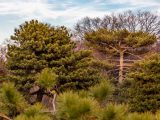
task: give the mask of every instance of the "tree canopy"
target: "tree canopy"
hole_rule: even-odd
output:
[[[25,93],[27,91],[33,86],[34,86],[35,82],[36,81],[42,78],[41,82],[36,82],[37,83],[43,83],[47,82],[47,79],[51,79],[50,81],[54,80],[53,74],[56,77],[54,84],[50,84],[50,89],[54,89],[58,92],[61,92],[67,89],[86,89],[91,86],[98,82],[101,78],[100,74],[99,74],[98,70],[93,67],[92,68],[93,58],[91,55],[90,51],[86,50],[82,50],[78,51],[75,50],[75,43],[69,38],[71,37],[69,33],[65,27],[54,27],[47,24],[42,23],[36,20],[32,20],[23,24],[17,29],[15,29],[15,33],[10,38],[17,43],[8,46],[7,59],[7,65],[9,72],[9,79],[14,82],[17,88]],[[51,71],[42,71],[42,70],[49,67]],[[51,78],[45,78],[45,73]],[[43,74],[37,78],[37,75],[41,73]],[[45,87],[41,84],[39,84],[43,87]]]
[[[127,30],[126,29],[122,30],[114,30],[100,29],[96,30],[98,31],[89,32],[85,34],[85,38],[86,42],[87,45],[99,50],[102,51],[107,54],[108,53],[113,56],[116,54],[120,55],[119,56],[119,82],[121,83],[123,79],[124,59],[124,55],[125,53],[129,53],[133,51],[134,49],[139,48],[141,47],[150,45],[156,42],[156,36],[154,35],[148,34],[150,33],[140,31],[134,32],[130,32]]]

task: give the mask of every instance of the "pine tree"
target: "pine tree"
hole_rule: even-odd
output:
[[[107,55],[109,55],[108,54],[113,56],[118,54],[119,58],[119,66],[118,64],[119,70],[119,83],[122,83],[122,81],[124,78],[124,67],[129,66],[124,64],[124,57],[127,53],[128,54],[134,55],[131,53],[135,51],[135,49],[139,48],[153,44],[156,40],[156,36],[154,35],[148,34],[150,33],[140,31],[134,32],[130,32],[127,30],[126,29],[122,30],[114,30],[100,29],[96,30],[98,31],[89,32],[85,34],[85,38],[86,42],[87,45],[97,49],[97,50],[101,51]]]
[[[140,112],[149,111],[155,112],[156,110],[160,109],[160,100],[159,102],[160,94],[160,55],[158,54],[154,54],[135,64],[133,68],[129,74],[127,76],[126,80],[129,81],[130,85],[128,87],[129,99],[129,103],[131,111],[136,111]]]
[[[75,43],[71,40],[71,36],[65,27],[55,27],[39,22],[35,20],[23,23],[18,29],[15,29],[15,33],[11,36],[11,40],[13,40],[16,44],[8,45],[7,61],[7,65],[10,73],[9,78],[10,80],[15,82],[16,87],[20,90],[25,92],[32,87],[37,79],[37,73],[41,73],[42,70],[46,68],[51,68],[56,76],[57,76],[56,80],[56,84],[53,85],[52,89],[56,89],[59,93],[67,89],[86,89],[90,86],[98,82],[101,78],[99,74],[96,69],[92,67],[93,63],[93,59],[90,54],[90,51],[84,50],[79,51],[75,51]]]

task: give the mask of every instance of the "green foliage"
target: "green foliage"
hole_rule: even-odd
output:
[[[97,102],[94,100],[90,98],[81,97],[77,94],[70,91],[71,92],[65,92],[59,96],[57,102],[57,106],[58,106],[56,115],[58,119],[63,120],[61,119],[70,120],[93,120],[91,119],[96,118],[97,107]]]
[[[48,67],[51,68],[54,66],[58,67],[60,65],[59,64],[58,60],[70,54],[72,49],[74,48],[74,44],[70,41],[70,36],[68,32],[65,27],[59,27],[57,28],[49,26],[51,25],[41,23],[36,20],[31,20],[33,21],[25,22],[24,24],[20,25],[19,29],[15,29],[15,33],[11,36],[11,40],[12,40],[18,44],[16,45],[9,45],[8,47],[7,60],[7,65],[9,70],[11,74],[10,73],[9,79],[15,82],[17,87],[20,89],[26,90],[32,86],[35,80],[35,75],[43,69]]]
[[[159,109],[156,113],[156,120],[160,120],[160,111]]]
[[[14,119],[17,120],[52,120],[50,116],[46,113],[45,114],[45,110],[44,106],[41,105],[43,104],[38,103],[28,108],[24,111],[25,112],[21,114]]]
[[[76,51],[75,48],[75,43],[69,38],[71,37],[69,33],[65,27],[55,27],[39,22],[35,20],[23,23],[18,29],[15,29],[15,33],[11,36],[11,40],[12,40],[18,44],[14,44],[8,46],[7,61],[7,66],[9,70],[10,74],[9,73],[8,79],[14,82],[17,88],[22,92],[27,93],[29,89],[33,86],[37,78],[36,74],[41,72],[43,69],[48,68],[54,69],[54,73],[43,71],[42,73],[44,77],[46,76],[46,78],[39,80],[40,85],[47,87],[47,88],[56,85],[57,91],[61,92],[67,89],[75,89],[73,90],[82,89],[86,89],[91,86],[98,82],[101,78],[97,70],[93,66],[92,62],[93,57],[91,57],[91,52],[86,50]],[[48,77],[45,74],[49,74],[52,76],[56,76],[56,83]],[[48,81],[50,83],[45,83]]]
[[[92,96],[100,102],[102,102],[102,101],[107,99],[112,93],[113,91],[113,86],[106,80],[101,81],[99,84],[98,84],[90,88],[90,92]]]
[[[17,88],[15,88],[13,83],[3,83],[3,85],[0,89],[0,112],[5,113],[7,115],[11,116],[11,117],[15,116],[20,113],[24,111],[24,109],[28,106],[27,103],[23,97],[16,89]]]
[[[46,68],[42,70],[41,73],[37,74],[37,83],[41,86],[45,88],[50,89],[56,84],[57,80],[57,76],[52,69]]]
[[[117,48],[121,46],[119,45],[123,45],[123,47],[130,47],[135,48],[144,46],[152,44],[156,41],[156,37],[155,35],[151,35],[148,33],[140,31],[136,32],[130,32],[124,29],[125,30],[113,30],[101,29],[96,30],[98,31],[90,32],[85,34],[85,37],[88,42],[94,46],[95,45],[103,48],[104,47],[108,47],[109,49],[113,49],[113,47]]]
[[[132,111],[144,112],[145,111],[151,111],[155,112],[156,110],[160,109],[160,100],[159,102],[160,94],[160,55],[158,54],[153,54],[147,57],[143,60],[135,64],[135,65],[128,75],[127,76],[126,80],[130,81],[130,85],[128,86],[129,100],[129,104]]]
[[[155,120],[155,115],[151,114],[153,113],[147,112],[145,113],[133,113],[129,114],[128,119],[131,120]],[[157,118],[157,120],[158,120],[158,119]]]
[[[95,31],[85,33],[85,43],[91,48],[93,48],[103,53],[103,54],[107,54],[107,58],[115,60],[117,63],[117,55],[119,57],[118,62],[119,60],[119,65],[117,65],[119,68],[119,83],[122,83],[122,81],[126,72],[124,69],[125,67],[129,67],[127,65],[125,66],[124,62],[128,63],[127,62],[127,59],[125,62],[125,56],[127,55],[131,55],[139,49],[137,48],[146,47],[156,42],[156,36],[145,32],[140,31],[130,32],[129,31],[125,29],[121,30],[110,30],[102,28],[99,29]],[[138,53],[139,55],[138,51],[136,54]],[[113,57],[115,57],[116,55],[116,58]]]
[[[128,120],[126,119],[128,112],[127,106],[123,105],[109,104],[104,108],[102,110],[100,120]]]

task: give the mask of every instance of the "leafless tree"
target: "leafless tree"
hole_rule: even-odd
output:
[[[126,11],[122,13],[116,14],[107,15],[102,18],[92,18],[86,17],[79,21],[77,23],[74,28],[74,36],[75,36],[79,39],[83,40],[83,37],[84,33],[94,31],[100,28],[104,28],[113,30],[126,29],[130,31],[130,32],[139,31],[143,31],[160,36],[160,16],[158,13],[154,13],[149,11],[140,11],[140,10],[135,12],[133,11]]]

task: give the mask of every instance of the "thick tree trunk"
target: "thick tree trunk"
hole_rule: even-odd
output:
[[[120,52],[120,58],[119,65],[120,63],[119,67],[120,65],[119,72],[119,83],[122,83],[123,79],[123,75],[124,63],[124,51],[122,49]]]

